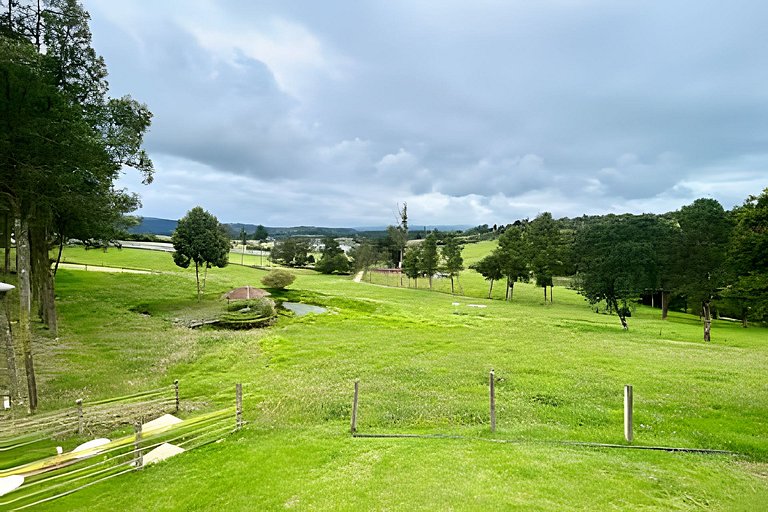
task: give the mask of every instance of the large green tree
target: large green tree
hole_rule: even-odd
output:
[[[36,301],[52,332],[56,331],[53,280],[48,254],[54,239],[63,240],[67,234],[57,230],[74,226],[91,232],[106,225],[102,219],[118,217],[105,214],[138,202],[127,201],[125,192],[114,190],[113,183],[124,165],[139,168],[147,182],[151,181],[152,163],[140,146],[151,116],[147,108],[128,97],[113,99],[107,98],[106,65],[92,48],[88,14],[76,0],[10,0],[0,3],[0,79],[3,92],[0,108],[4,113],[0,128],[0,167],[3,201],[15,219],[15,236],[19,250],[19,335],[25,348],[30,410],[36,409],[37,397],[32,361],[30,320],[32,303]],[[89,218],[101,218],[102,222],[88,222]],[[90,212],[83,206],[95,205]]]
[[[410,279],[414,279],[414,284],[418,289],[418,278],[421,274],[421,267],[420,265],[422,257],[422,245],[413,245],[405,250],[401,272],[403,273]]]
[[[230,246],[228,229],[220,223],[215,216],[198,206],[189,211],[183,218],[179,220],[176,228],[172,235],[172,241],[174,249],[173,257],[175,264],[183,268],[187,268],[194,262],[198,301],[201,297],[200,268],[204,268],[203,289],[208,268],[212,266],[221,267],[227,266]]]
[[[716,199],[704,198],[695,200],[692,204],[682,207],[676,215],[681,229],[681,242],[682,256],[678,261],[678,272],[680,279],[676,290],[687,297],[689,306],[701,314],[704,324],[704,341],[711,341],[711,306],[717,295],[727,284],[726,256],[732,228],[732,224],[727,213]]]
[[[291,237],[275,242],[271,255],[272,260],[283,264],[289,266],[297,267],[306,265],[308,262],[310,247],[310,240],[305,238],[295,237]]]
[[[768,320],[768,187],[760,195],[748,197],[744,204],[733,211],[735,223],[728,250],[728,269],[731,274],[730,283],[723,292],[722,296],[727,305],[736,310],[745,328],[749,320]]]
[[[501,279],[504,275],[501,259],[498,253],[499,252],[494,251],[469,267],[481,274],[489,283],[488,299],[492,298],[492,290],[494,281]]]
[[[511,300],[514,288],[514,283],[521,279],[527,280],[528,274],[528,269],[526,263],[526,254],[523,236],[523,229],[519,226],[509,226],[499,238],[499,244],[495,252],[503,274],[506,278],[506,285],[505,300]]]
[[[437,246],[437,236],[433,233],[429,233],[421,244],[421,252],[419,262],[419,267],[420,273],[428,278],[430,290],[432,288],[433,275],[438,271],[439,265],[439,254]]]
[[[639,216],[627,215],[620,216],[608,215],[600,220],[588,224],[577,233],[576,241],[577,267],[578,271],[577,280],[578,290],[592,305],[604,300],[608,310],[617,313],[624,330],[628,328],[626,318],[629,313],[632,301],[636,300],[643,291],[655,288],[657,260],[656,262],[654,233],[658,218],[653,215],[643,215]]]
[[[553,277],[560,269],[563,264],[560,231],[550,212],[543,212],[527,225],[524,237],[526,245],[526,256],[530,270],[532,271],[537,285],[543,287],[545,303],[547,299],[547,287],[550,287],[550,292],[553,286]],[[550,293],[549,301],[552,302],[552,294]]]
[[[455,236],[448,236],[446,239],[441,252],[444,263],[443,268],[444,272],[449,275],[451,283],[451,294],[455,293],[454,283],[454,279],[458,279],[459,274],[464,268],[462,253],[463,248]]]
[[[340,273],[348,273],[350,268],[349,260],[340,246],[337,240],[332,237],[326,237],[323,242],[324,246],[320,260],[316,263],[315,268],[320,272],[325,274]]]

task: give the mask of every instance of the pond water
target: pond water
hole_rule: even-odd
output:
[[[296,316],[303,316],[307,314],[319,314],[327,312],[327,309],[319,306],[312,305],[300,303],[287,302],[283,302],[282,306],[287,309],[293,311]]]

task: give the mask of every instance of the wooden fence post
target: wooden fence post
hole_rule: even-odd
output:
[[[352,411],[350,432],[353,434],[357,431],[357,412],[358,408],[359,386],[359,379],[354,380],[354,393]]]
[[[495,395],[495,378],[494,371],[495,370],[491,369],[489,379],[490,408],[490,420],[491,424],[490,426],[491,432],[496,432],[496,418]]]
[[[175,400],[175,412],[178,413],[179,411],[180,404],[179,391],[179,381],[177,378],[175,381],[174,379]]]
[[[83,399],[77,399],[76,402],[78,417],[78,435],[82,436],[84,432],[83,417]]]
[[[134,465],[136,469],[143,469],[143,455],[141,450],[140,445],[142,438],[142,424],[140,420],[134,424],[135,433],[134,448]]]
[[[625,385],[624,390],[624,435],[627,442],[631,443],[633,440],[633,389],[631,385]]]
[[[236,428],[239,430],[242,426],[242,383],[236,383]]]

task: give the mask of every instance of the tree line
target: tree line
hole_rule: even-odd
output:
[[[3,245],[6,249],[5,274],[9,272],[9,250],[11,237],[16,241],[19,328],[14,330],[23,351],[30,411],[38,406],[33,356],[31,325],[33,305],[52,334],[58,329],[54,299],[54,276],[57,266],[51,267],[50,250],[58,246],[60,254],[66,238],[110,238],[122,223],[129,222],[124,215],[139,207],[139,197],[114,187],[114,182],[124,167],[136,168],[143,176],[145,184],[152,181],[153,164],[142,148],[143,138],[152,116],[148,108],[130,97],[112,98],[108,96],[107,69],[103,59],[92,49],[88,14],[76,0],[0,0],[0,170],[0,216],[5,218]],[[11,393],[15,401],[22,396],[13,375]],[[6,349],[12,354],[13,340],[6,336]]]
[[[768,320],[768,188],[757,196],[751,196],[741,205],[727,212],[719,202],[711,198],[699,199],[677,211],[661,214],[584,216],[579,218],[554,220],[549,212],[541,214],[531,221],[525,220],[498,229],[498,247],[488,256],[472,266],[490,282],[506,279],[507,289],[506,298],[511,299],[514,282],[533,280],[544,289],[545,301],[548,286],[552,302],[553,276],[573,276],[573,285],[592,305],[603,304],[608,311],[616,313],[625,330],[632,305],[643,295],[659,298],[662,318],[666,318],[672,302],[677,302],[684,309],[700,314],[704,322],[704,339],[709,342],[713,313],[739,318],[746,327],[749,320],[762,321]]]

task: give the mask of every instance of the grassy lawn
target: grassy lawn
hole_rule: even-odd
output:
[[[43,407],[53,409],[69,405],[77,398],[96,399],[150,388],[181,379],[182,399],[198,401],[211,409],[232,403],[234,382],[244,383],[247,428],[223,441],[144,470],[102,483],[47,505],[50,510],[448,510],[502,509],[545,510],[617,509],[622,510],[758,510],[768,502],[768,330],[715,321],[712,344],[701,343],[701,325],[696,317],[676,313],[662,323],[658,310],[639,307],[630,319],[630,332],[623,332],[616,317],[595,313],[576,292],[556,286],[554,304],[544,304],[542,290],[530,284],[516,284],[513,301],[487,300],[487,282],[469,270],[460,279],[465,297],[421,289],[387,287],[304,271],[290,288],[276,297],[327,306],[331,314],[281,318],[275,326],[264,330],[236,332],[178,327],[174,319],[205,315],[228,289],[249,284],[258,287],[263,271],[235,265],[209,271],[204,302],[195,301],[194,271],[175,268],[169,254],[126,249],[104,253],[67,248],[67,261],[158,270],[161,274],[117,274],[61,269],[57,279],[61,325],[60,339],[40,342],[38,357]],[[720,449],[738,453],[731,456],[577,447],[559,443],[573,441],[622,444],[623,384],[635,385],[635,444]],[[362,380],[358,429],[363,433],[417,433],[462,436],[454,439],[354,439],[348,435],[353,379]],[[488,372],[494,367],[497,379],[497,433],[488,432]],[[492,247],[487,243],[467,245],[465,260],[478,259]],[[444,292],[447,279],[434,286]],[[493,295],[503,295],[503,283]]]

